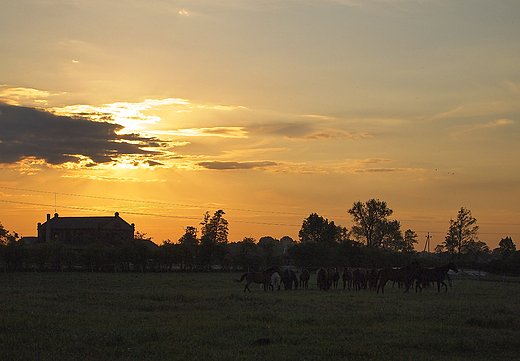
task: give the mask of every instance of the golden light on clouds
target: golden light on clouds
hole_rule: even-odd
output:
[[[169,111],[178,112],[188,111],[192,107],[188,100],[175,98],[167,98],[165,99],[147,99],[142,102],[136,103],[119,102],[108,104],[101,106],[92,106],[83,104],[60,107],[55,107],[48,109],[58,115],[70,116],[77,115],[86,116],[93,120],[102,121],[111,121],[125,127],[124,132],[138,132],[146,129],[149,125],[158,123],[162,120],[159,116],[152,114],[146,114],[147,112],[155,110],[159,108],[167,108]]]

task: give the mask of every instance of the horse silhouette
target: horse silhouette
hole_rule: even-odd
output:
[[[271,283],[271,276],[276,272],[280,274],[281,272],[278,266],[274,266],[262,272],[250,272],[243,274],[240,279],[235,280],[235,282],[241,282],[246,278],[246,284],[244,289],[244,293],[247,289],[250,293],[251,291],[249,285],[252,283],[262,284],[265,292]]]
[[[310,277],[310,272],[306,269],[305,269],[301,271],[300,276],[300,289],[308,289],[308,284]]]
[[[418,271],[416,277],[416,291],[422,291],[423,287],[433,282],[437,284],[438,293],[440,293],[440,288],[442,284],[445,289],[444,293],[446,293],[448,289],[447,283],[443,282],[447,279],[451,281],[448,274],[449,270],[453,270],[454,272],[458,273],[458,269],[453,262],[449,262],[449,263],[443,266],[432,268],[423,268]]]
[[[329,290],[332,284],[332,280],[327,269],[323,268],[319,268],[321,269],[318,269],[316,274],[317,282],[317,286],[319,290]]]
[[[404,267],[400,268],[384,268],[379,271],[379,281],[377,287],[377,294],[381,289],[381,293],[384,293],[384,288],[387,282],[392,281],[405,286],[405,293],[408,292],[413,283],[414,278],[416,277],[419,271],[420,267],[416,262],[413,262],[408,265]]]

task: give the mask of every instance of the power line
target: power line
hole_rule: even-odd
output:
[[[76,194],[37,190],[25,189],[10,187],[0,186],[0,188],[5,189],[30,192],[50,194],[68,196],[88,198],[110,200],[121,201],[126,202],[143,203],[154,204],[179,207],[190,208],[198,208],[202,209],[206,207],[203,206],[178,203],[161,202],[157,201],[151,201],[110,197]],[[226,207],[227,210],[250,212],[264,213],[277,214],[289,215],[302,216],[302,213],[287,212],[277,211],[255,210],[238,208],[232,208]],[[342,218],[344,217],[338,216],[336,218]]]
[[[200,220],[200,218],[191,217],[185,216],[181,216],[158,214],[148,213],[129,211],[124,211],[121,213],[143,216],[157,217],[170,218],[189,219],[194,220]],[[276,226],[297,227],[302,225],[289,224],[277,223],[264,222],[248,221],[234,220],[230,222],[240,223],[255,224]],[[59,206],[60,208],[64,208],[77,210],[90,211],[102,212],[107,213],[112,213],[114,212],[103,209],[99,209],[86,207],[72,206]],[[48,207],[52,207],[52,205],[38,203],[7,200],[1,200],[0,198],[0,202],[37,206]]]
[[[152,204],[188,208],[197,208],[202,209],[206,207],[202,206],[187,204],[131,199],[79,194],[48,191],[19,188],[12,187],[0,186],[1,189],[39,193],[50,194],[54,195],[54,206],[43,204],[4,200],[0,200],[0,202],[42,206],[47,207],[57,207],[56,200],[56,195],[118,201],[134,203]],[[278,211],[255,210],[238,208],[225,208],[227,210],[285,215],[289,215],[305,217],[303,213],[286,212]],[[129,211],[124,211],[124,213],[137,215],[159,217],[187,219],[199,219],[194,217],[158,214]],[[296,227],[301,225],[265,222],[245,221],[232,221],[238,223],[244,223],[281,226]],[[93,208],[73,206],[58,206],[58,207],[78,210],[93,211],[110,212],[110,211]],[[478,222],[482,225],[507,226],[520,226],[520,223],[504,223]],[[438,220],[401,220],[401,222],[438,223],[445,222]],[[446,232],[438,231],[419,231],[418,232],[425,233],[427,232],[439,234],[443,234]],[[324,215],[328,217],[339,219],[346,219],[346,216],[336,216]],[[482,235],[492,235],[503,234],[496,232],[486,233],[478,232]],[[518,235],[519,233],[508,233],[512,235]]]

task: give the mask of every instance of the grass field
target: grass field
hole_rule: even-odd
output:
[[[244,283],[232,282],[240,275],[221,273],[161,273],[2,273],[0,277],[0,360],[295,360],[520,360],[520,282],[515,279],[455,279],[453,287],[445,294],[438,294],[432,289],[406,294],[388,285],[384,295],[368,291],[317,291],[313,274],[309,290],[265,292],[255,285],[251,293],[243,294]]]

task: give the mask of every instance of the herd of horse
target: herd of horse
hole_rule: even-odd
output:
[[[317,288],[321,290],[338,289],[340,278],[343,282],[343,289],[356,290],[369,289],[384,293],[385,285],[390,281],[407,292],[415,287],[416,292],[421,292],[423,288],[437,285],[437,293],[441,291],[443,285],[445,294],[448,289],[447,281],[451,286],[451,279],[448,273],[451,270],[458,273],[458,269],[454,263],[450,262],[444,266],[428,268],[420,266],[417,262],[413,262],[404,267],[398,268],[356,268],[346,267],[341,271],[337,268],[321,268],[316,271]],[[262,272],[250,272],[243,274],[240,279],[234,280],[241,283],[245,278],[246,282],[244,290],[251,292],[249,286],[253,283],[262,285],[265,291],[279,289],[283,286],[285,290],[299,289],[308,289],[310,273],[306,268],[300,272],[299,278],[293,270],[287,269],[282,270],[277,265]]]

